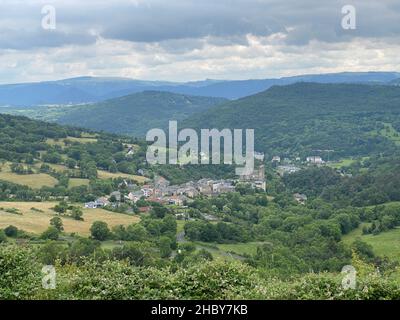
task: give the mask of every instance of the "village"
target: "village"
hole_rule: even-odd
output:
[[[143,199],[145,204],[154,203],[179,207],[184,207],[195,198],[200,196],[211,197],[236,191],[236,185],[239,183],[249,184],[252,188],[266,192],[267,186],[265,175],[265,166],[262,161],[265,154],[257,152],[254,157],[261,162],[254,170],[252,174],[241,176],[237,179],[222,179],[216,180],[205,178],[195,181],[191,181],[178,185],[171,185],[169,181],[162,176],[158,176],[142,185],[130,182],[125,180],[120,184],[119,189],[107,196],[101,197],[93,201],[84,204],[85,208],[93,209],[100,208],[107,208],[114,209],[119,207],[123,203],[133,205],[137,205],[139,212],[144,213],[150,211],[151,205],[143,205]],[[292,159],[273,156],[271,162],[272,167],[278,175],[282,177],[286,174],[291,174],[299,171],[309,166],[320,166],[327,165],[328,162],[324,161],[321,156],[307,156],[303,162],[299,157]],[[304,205],[307,200],[307,195],[296,193],[292,196],[298,203]],[[144,174],[143,170],[139,170],[139,174]]]
[[[216,180],[204,178],[197,181],[191,181],[178,185],[171,185],[169,181],[163,177],[157,176],[151,181],[141,185],[129,182],[125,180],[120,185],[119,191],[114,191],[108,196],[101,197],[93,201],[85,203],[85,208],[93,209],[106,207],[113,208],[117,208],[121,203],[136,204],[143,199],[147,203],[157,203],[161,205],[172,205],[182,207],[196,197],[201,196],[205,196],[210,197],[232,192],[235,192],[235,186],[239,183],[244,183],[249,185],[255,189],[266,191],[265,166],[261,165],[254,170],[252,174],[244,176],[240,176],[239,179],[224,179]],[[150,206],[139,206],[139,212],[146,212],[150,210]]]

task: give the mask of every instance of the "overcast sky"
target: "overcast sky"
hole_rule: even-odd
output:
[[[205,79],[233,79],[268,78],[311,73],[320,73],[344,71],[400,71],[400,0],[187,0],[0,0],[0,83],[10,83],[49,80],[86,75],[99,76],[119,76],[140,79],[182,81]],[[353,5],[356,9],[356,30],[344,30],[341,25],[343,5]],[[53,5],[56,11],[56,29],[43,29],[42,20],[45,15],[41,11],[44,5]]]

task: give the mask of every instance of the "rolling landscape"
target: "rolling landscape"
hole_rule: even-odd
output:
[[[269,300],[400,300],[400,137],[399,6],[392,1],[371,1],[354,5],[327,4],[312,0],[302,4],[289,1],[184,1],[70,1],[45,4],[35,1],[5,1],[0,6],[5,15],[0,22],[0,301],[4,300],[146,300],[148,306],[128,305],[140,319],[187,318],[195,303],[205,307],[204,317],[256,315],[251,303]],[[227,299],[250,309],[249,313],[226,314]],[[178,303],[192,308],[179,310]]]
[[[64,106],[39,106],[19,109],[12,115],[0,115],[1,170],[0,175],[0,236],[4,243],[33,243],[36,249],[17,249],[48,263],[60,261],[65,268],[72,262],[89,272],[87,262],[80,262],[84,256],[110,260],[111,264],[129,261],[129,268],[158,268],[160,273],[168,265],[180,268],[206,263],[205,273],[216,268],[222,277],[233,277],[259,270],[259,279],[245,279],[247,287],[254,281],[270,281],[271,276],[279,278],[286,291],[270,296],[253,289],[245,296],[234,294],[235,287],[220,288],[195,297],[202,298],[219,298],[221,294],[247,298],[251,297],[297,299],[298,281],[318,281],[308,274],[330,272],[317,280],[334,282],[343,265],[357,262],[367,269],[377,265],[382,271],[379,287],[384,283],[387,297],[397,294],[398,265],[400,261],[400,152],[400,89],[394,85],[349,83],[312,83],[300,81],[294,84],[275,86],[257,94],[235,100],[220,98],[193,96],[157,91],[145,91],[96,103]],[[145,160],[147,143],[143,140],[146,131],[154,127],[166,128],[169,120],[181,120],[180,126],[196,128],[255,128],[255,148],[264,155],[263,161],[256,163],[267,184],[261,189],[251,180],[237,180],[229,166],[150,166]],[[159,288],[149,295],[140,292],[140,297],[161,298],[193,297],[192,292],[163,296],[164,290]],[[338,288],[328,296],[322,289],[315,298],[337,298],[344,293]],[[63,292],[48,293],[38,290],[34,295],[53,299]],[[80,298],[99,298],[86,291],[81,291]],[[128,298],[115,291],[105,298]],[[323,159],[321,163],[308,162],[309,155]],[[66,281],[70,276],[66,268],[60,276]],[[167,273],[163,275],[175,284],[176,279]],[[72,284],[74,288],[85,285],[77,281]],[[8,297],[6,291],[1,291],[2,297]]]

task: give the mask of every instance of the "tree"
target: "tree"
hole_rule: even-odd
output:
[[[70,258],[74,261],[78,262],[83,258],[81,257],[86,257],[91,255],[96,252],[100,251],[100,247],[101,243],[99,241],[93,240],[86,238],[80,238],[73,242],[69,251]]]
[[[196,254],[195,258],[196,258],[200,260],[205,260],[212,261],[213,259],[213,258],[212,254],[208,251],[204,249],[200,249],[198,253]]]
[[[7,241],[7,237],[4,231],[2,230],[0,230],[0,243],[8,242]]]
[[[148,239],[149,236],[147,231],[145,227],[140,224],[132,224],[134,225],[130,225],[126,228],[126,232],[127,240],[132,241],[143,241],[147,239]]]
[[[66,201],[61,201],[59,204],[55,205],[56,206],[52,209],[56,212],[59,213],[63,213],[67,212],[68,208],[68,205]]]
[[[81,208],[77,207],[73,207],[71,210],[71,217],[76,220],[82,221],[83,220],[82,215],[83,217],[83,212]]]
[[[357,238],[352,244],[352,248],[360,257],[365,259],[367,261],[372,261],[372,260],[375,256],[375,254],[372,246],[364,242],[359,238]]]
[[[46,162],[55,164],[60,163],[61,163],[62,159],[61,155],[59,153],[55,152],[51,152],[43,155],[43,161]]]
[[[62,232],[64,230],[63,223],[62,219],[60,217],[56,216],[57,217],[53,217],[50,221],[50,225],[54,227],[60,232]]]
[[[95,221],[92,225],[90,229],[92,237],[97,240],[102,241],[106,240],[110,235],[110,230],[107,224],[108,223],[106,223],[102,221]]]
[[[155,218],[164,218],[167,213],[168,213],[168,209],[166,207],[160,206],[154,206],[151,211],[151,216]]]
[[[162,220],[163,223],[160,230],[163,235],[166,235],[170,237],[171,238],[175,238],[175,236],[177,232],[177,222],[174,216],[170,215],[166,215]]]
[[[18,228],[12,225],[9,226],[4,229],[4,231],[6,235],[6,236],[14,238],[15,237],[17,237],[18,233]]]
[[[58,240],[59,236],[59,231],[56,227],[52,226],[51,225],[48,229],[41,234],[40,238],[46,240]]]
[[[131,265],[140,266],[150,265],[153,259],[152,252],[151,248],[148,243],[137,242],[133,243],[126,244],[121,247],[117,247],[113,249],[112,254],[113,257],[119,260],[123,260],[128,259]]]
[[[54,265],[56,260],[59,259],[64,259],[67,251],[68,249],[62,244],[52,241],[47,241],[45,244],[41,245],[39,251],[39,255],[41,262],[47,265]]]
[[[75,169],[76,165],[77,164],[75,160],[69,158],[66,162],[67,167],[70,169]]]
[[[169,237],[163,236],[159,238],[159,244],[160,254],[162,258],[166,258],[170,256],[172,252],[171,245],[171,240]]]

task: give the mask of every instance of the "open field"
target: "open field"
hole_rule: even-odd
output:
[[[263,244],[262,242],[250,242],[248,243],[227,244],[218,244],[217,247],[221,250],[227,252],[233,252],[239,255],[248,254],[252,255],[257,253],[257,247]]]
[[[98,179],[106,179],[124,177],[122,178],[132,179],[141,183],[147,181],[148,179],[142,176],[128,174],[122,173],[113,173],[103,170],[98,170]],[[70,169],[66,166],[62,164],[54,164],[41,162],[37,162],[34,166],[38,171],[43,163],[49,166],[49,167],[57,172],[61,173],[66,171],[71,172],[79,173],[79,169]],[[88,185],[89,181],[88,179],[71,178],[69,187],[80,185]],[[8,171],[10,171],[9,168],[8,166]]]
[[[57,172],[63,172],[68,170],[68,169],[65,165],[59,164],[54,164],[46,163],[48,166]]]
[[[332,162],[327,164],[327,166],[328,166],[335,169],[340,169],[340,168],[349,166],[355,162],[356,162],[356,160],[351,158],[345,158],[347,159],[343,159],[337,162]]]
[[[367,160],[370,157],[363,157],[358,159],[350,158],[345,158],[340,160],[336,162],[331,162],[326,165],[334,169],[338,169],[349,166],[361,159],[361,161]]]
[[[83,137],[79,138],[73,137],[69,137],[65,139],[65,141],[70,142],[88,143],[94,143],[98,141],[96,138],[90,137]]]
[[[386,232],[383,232],[377,235],[362,235],[362,225],[360,227],[348,234],[343,237],[343,243],[351,244],[355,239],[359,238],[363,241],[369,244],[373,247],[375,253],[380,256],[386,256],[396,261],[400,261],[400,227]]]
[[[25,231],[37,234],[41,233],[48,228],[50,219],[57,215],[51,208],[58,204],[55,202],[0,202],[0,207],[4,209],[16,208],[23,214],[21,215],[10,213],[0,210],[0,229],[13,225]],[[63,221],[64,227],[66,233],[76,233],[83,236],[88,236],[90,233],[90,228],[94,221],[103,221],[107,223],[110,228],[117,225],[127,225],[137,223],[140,219],[139,217],[107,211],[102,209],[87,209],[83,208],[83,215],[84,221],[77,221],[67,217],[61,217]],[[40,210],[44,212],[41,212],[31,210],[32,207]]]
[[[107,171],[99,170],[98,171],[98,177],[101,179],[108,179],[113,178],[113,179],[121,177],[123,178],[130,179],[134,180],[140,183],[142,183],[148,180],[146,177],[135,175],[128,174],[122,173],[112,173]]]
[[[400,206],[400,201],[394,201],[390,202],[387,202],[383,204],[377,206],[383,206],[390,208],[394,207],[395,208],[399,208]],[[372,208],[377,207],[374,205],[370,205],[372,206],[367,206],[364,208]]]
[[[41,173],[37,174],[32,174],[22,175],[11,172],[8,162],[1,167],[0,176],[0,180],[8,181],[14,183],[18,184],[25,185],[34,189],[39,189],[44,186],[53,187],[58,183],[58,180],[51,176],[50,175]]]
[[[393,141],[397,146],[400,146],[400,133],[396,131],[395,127],[394,129],[391,123],[384,123],[384,129],[381,129],[378,133],[375,129],[374,134],[380,135],[388,139]]]
[[[63,147],[65,147],[67,141],[68,142],[76,142],[84,144],[87,143],[93,143],[97,142],[97,139],[93,137],[88,136],[86,137],[77,138],[75,137],[69,137],[62,139],[52,139],[50,138],[46,140],[46,143],[53,146],[56,145]]]
[[[73,178],[71,178],[69,179],[68,188],[71,188],[84,185],[86,186],[89,185],[89,179]]]
[[[40,168],[43,164],[47,165],[52,169],[57,172],[61,173],[65,171],[70,170],[66,166],[61,164],[57,164],[45,163],[41,161],[39,161],[35,163],[34,166],[35,169],[39,170]]]

